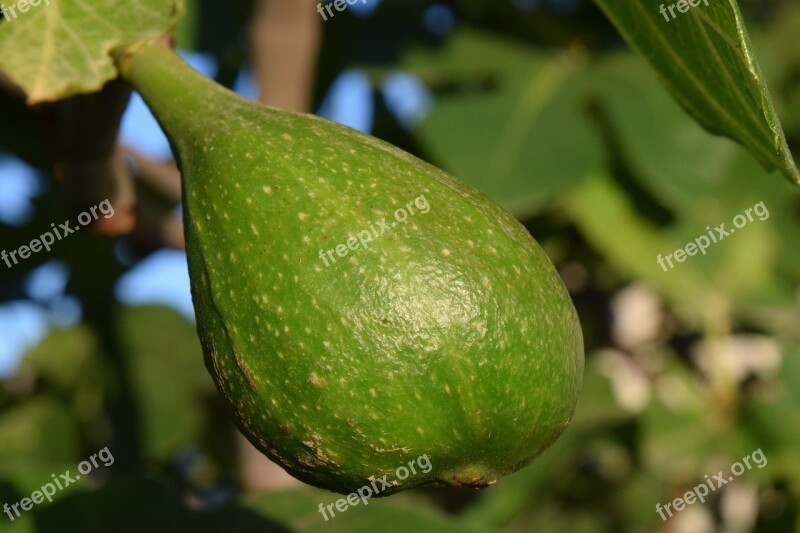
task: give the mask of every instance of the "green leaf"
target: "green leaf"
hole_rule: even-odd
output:
[[[48,383],[57,390],[64,391],[99,380],[91,378],[92,367],[97,364],[94,355],[97,349],[96,340],[91,330],[86,325],[66,330],[52,329],[39,345],[30,350],[23,359],[21,369]]]
[[[688,261],[680,265],[680,276],[675,275],[674,271],[664,272],[657,262],[657,258],[660,254],[677,249],[679,241],[674,239],[672,235],[653,226],[640,215],[623,189],[616,184],[611,176],[605,173],[598,173],[572,191],[564,200],[567,213],[590,244],[623,274],[646,282],[656,287],[684,312],[691,316],[696,312],[697,301],[702,301],[708,293],[708,283],[697,266]]]
[[[23,14],[18,7],[6,17],[11,19],[0,24],[0,68],[25,90],[30,104],[61,99],[73,95],[98,91],[108,81],[116,77],[118,72],[109,53],[118,46],[128,46],[165,35],[174,28],[184,11],[183,0],[51,0],[43,1],[37,6],[30,6]]]
[[[638,184],[674,216],[674,221],[656,228],[670,239],[672,245],[683,245],[705,233],[706,226],[715,227],[721,223],[731,226],[733,217],[760,202],[769,210],[769,219],[762,221],[757,218],[734,236],[709,250],[707,255],[694,257],[691,261],[704,277],[703,284],[729,299],[738,307],[754,298],[761,299],[768,295],[773,304],[791,305],[791,286],[800,271],[800,236],[797,231],[793,187],[785,181],[769,179],[767,171],[752,157],[729,139],[711,135],[685,114],[659,85],[649,69],[640,61],[626,53],[609,55],[597,61],[586,73],[592,83],[588,93],[604,111],[625,164]],[[671,283],[674,271],[658,278],[659,282]],[[595,209],[593,202],[587,202],[587,208]],[[659,252],[666,254],[674,250],[666,249]],[[689,262],[679,267],[682,272]],[[649,129],[647,136],[640,133]]]
[[[15,488],[23,493],[29,494],[50,480],[50,474],[54,472],[63,472],[65,468],[74,468],[74,458],[80,456],[80,439],[78,421],[66,406],[60,403],[58,398],[48,395],[41,395],[23,403],[12,407],[0,413],[0,480],[12,482]]]
[[[130,355],[131,376],[137,392],[139,408],[141,413],[147,456],[164,460],[191,443],[201,435],[204,415],[202,397],[213,397],[215,390],[212,380],[205,367],[199,342],[195,333],[195,327],[173,311],[164,307],[127,308],[121,315],[125,346]]]
[[[791,182],[800,183],[800,175],[787,145],[784,133],[773,107],[766,84],[752,49],[741,13],[735,0],[715,0],[707,5],[703,2],[682,14],[675,10],[676,18],[659,13],[659,4],[642,0],[595,0],[631,45],[639,51],[656,70],[669,90],[682,106],[709,131],[730,137],[745,146],[769,170],[780,170]],[[665,9],[672,5],[667,0]]]
[[[402,70],[418,75],[435,93],[437,101],[431,113],[414,133],[435,163],[483,192],[519,218],[529,216],[577,183],[591,172],[599,170],[603,163],[603,146],[580,106],[585,87],[583,74],[588,66],[580,55],[572,53],[557,55],[468,28],[463,28],[454,32],[440,49],[411,49],[402,60]]]

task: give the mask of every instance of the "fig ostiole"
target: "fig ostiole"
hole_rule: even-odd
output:
[[[123,77],[142,95],[168,136],[183,175],[186,245],[198,330],[208,370],[233,412],[238,427],[260,450],[301,481],[347,494],[425,454],[433,468],[413,472],[379,495],[429,483],[481,487],[528,464],[563,432],[574,412],[584,369],[582,333],[571,299],[548,257],[518,221],[478,191],[440,170],[380,140],[320,118],[266,107],[239,97],[193,70],[166,46],[153,43],[117,58]],[[341,257],[336,251],[381,219],[393,227]],[[398,222],[394,214],[423,196],[430,210]],[[320,261],[320,251],[334,250],[329,266]]]

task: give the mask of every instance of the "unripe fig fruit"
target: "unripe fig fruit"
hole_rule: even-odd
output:
[[[273,109],[242,99],[197,73],[165,46],[152,44],[118,59],[122,73],[145,99],[169,137],[184,177],[184,217],[188,258],[198,330],[209,371],[233,411],[239,428],[258,448],[299,480],[346,494],[386,475],[391,484],[381,495],[424,484],[483,486],[529,463],[558,437],[573,415],[583,372],[582,335],[572,301],[550,261],[520,223],[477,191],[440,170],[384,142],[320,118]],[[409,469],[408,464],[426,454],[432,467]]]

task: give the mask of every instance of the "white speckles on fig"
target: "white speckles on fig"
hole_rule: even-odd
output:
[[[381,495],[419,485],[441,482],[481,487],[531,461],[562,432],[575,407],[583,369],[582,338],[574,309],[556,271],[522,225],[478,192],[441,171],[381,141],[318,118],[275,110],[242,100],[195,73],[168,50],[141,51],[131,60],[130,78],[159,118],[177,154],[185,180],[186,243],[198,328],[208,368],[244,434],[260,449],[297,477],[315,485],[346,493],[363,486],[370,477],[391,471],[424,452],[434,466],[429,473],[417,472]],[[320,266],[319,250],[331,250],[384,216],[391,225],[396,210],[424,192],[431,210],[409,220],[329,266]],[[160,75],[182,91],[161,93],[149,80]],[[175,98],[192,100],[184,114],[175,114]],[[153,62],[167,64],[168,69],[149,71]],[[153,56],[138,64],[137,56]]]

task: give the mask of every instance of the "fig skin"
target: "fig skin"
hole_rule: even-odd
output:
[[[528,464],[559,436],[572,418],[582,379],[584,362],[581,328],[568,293],[549,259],[521,224],[478,191],[438,169],[378,139],[316,117],[269,108],[241,98],[194,71],[164,45],[156,44],[126,53],[118,62],[123,75],[147,101],[169,138],[184,178],[184,217],[188,259],[198,330],[207,366],[240,429],[256,447],[301,481],[347,494],[386,474],[393,484],[379,496],[427,483],[482,487]],[[326,265],[320,252],[334,249],[385,216],[389,230]],[[426,454],[433,467],[396,480],[397,469]],[[416,213],[399,222],[394,211],[410,204]]]

